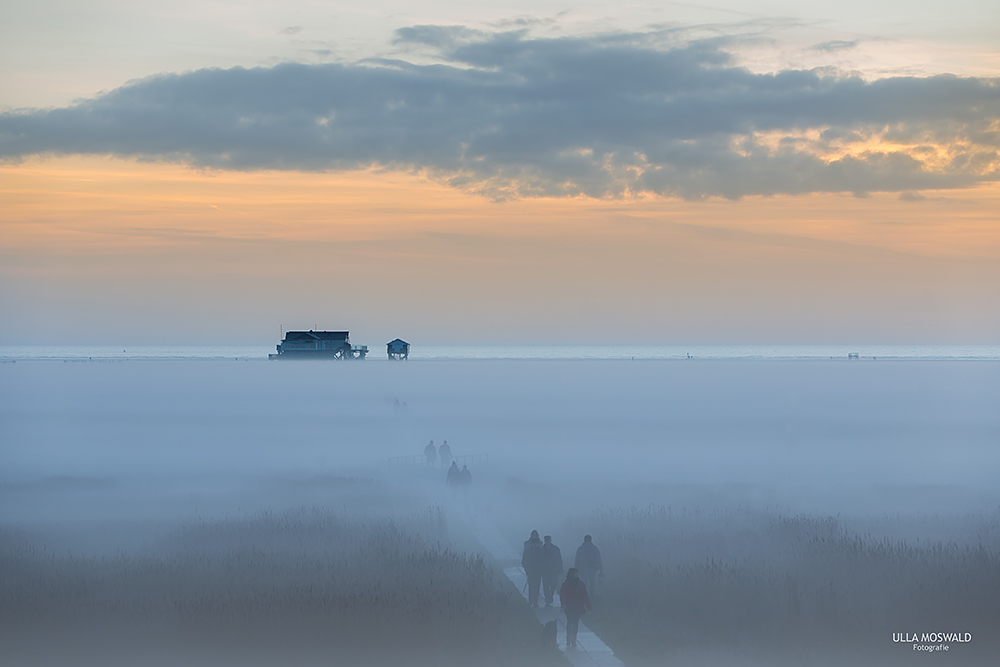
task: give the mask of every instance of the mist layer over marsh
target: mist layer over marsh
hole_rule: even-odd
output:
[[[20,617],[40,645],[71,636],[73,614],[96,616],[122,640],[122,654],[180,637],[197,646],[183,627],[219,628],[205,645],[238,661],[264,625],[320,656],[335,650],[383,658],[389,654],[335,640],[339,600],[379,583],[428,601],[433,572],[440,570],[432,613],[384,613],[373,607],[380,629],[415,645],[429,661],[452,661],[456,643],[419,642],[421,623],[442,624],[468,640],[461,648],[508,665],[524,659],[518,622],[498,601],[503,590],[491,562],[480,563],[462,525],[471,520],[494,520],[516,545],[534,528],[553,535],[569,559],[584,532],[592,532],[611,565],[595,618],[614,648],[635,663],[674,651],[731,650],[756,642],[803,651],[834,651],[812,640],[836,621],[836,636],[870,651],[874,641],[896,648],[882,626],[899,632],[976,631],[975,648],[989,648],[979,624],[998,619],[997,510],[1000,505],[1000,364],[968,361],[493,361],[383,363],[211,361],[27,362],[0,365],[0,515],[5,589],[4,625]],[[431,440],[447,440],[456,455],[489,454],[489,461],[470,463],[475,482],[466,503],[444,494],[442,471],[389,459],[418,455]],[[229,587],[209,587],[193,598],[183,584],[198,571],[226,570],[225,557],[248,565]],[[114,619],[148,597],[157,598],[145,629]],[[347,536],[394,534],[383,559],[360,555],[370,540]],[[475,628],[448,621],[454,605],[482,607]],[[296,632],[273,625],[283,605],[295,607]],[[212,531],[241,536],[221,556]],[[272,571],[239,553],[275,553]],[[269,590],[252,614],[237,603]],[[278,640],[253,653],[256,659],[287,648]],[[955,665],[978,658],[968,651],[946,656]],[[400,583],[402,563],[422,563]],[[658,589],[662,604],[635,595]],[[31,643],[20,642],[18,656],[31,658]],[[353,574],[344,564],[353,560],[367,565]],[[73,571],[78,587],[58,585]],[[920,616],[933,607],[950,613]],[[291,554],[287,544],[308,544]]]

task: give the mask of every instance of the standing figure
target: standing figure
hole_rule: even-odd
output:
[[[456,500],[459,492],[459,488],[462,484],[462,475],[455,461],[452,461],[446,477],[446,483],[451,490],[451,497],[454,502]]]
[[[546,534],[542,548],[542,561],[543,565],[542,574],[542,583],[546,606],[550,606],[554,600],[554,594],[560,578],[564,571],[563,562],[560,549],[552,541],[552,537]]]
[[[467,510],[468,508],[469,492],[472,482],[472,476],[471,471],[468,470],[467,465],[463,465],[462,469],[459,473],[459,487]]]
[[[537,530],[533,530],[528,540],[524,541],[521,564],[527,576],[528,588],[528,599],[531,607],[538,607],[539,590],[543,566],[542,542]]]
[[[575,567],[590,592],[594,592],[596,583],[598,576],[603,577],[603,568],[600,550],[593,544],[591,535],[585,535],[583,544],[577,549],[575,559]]]
[[[451,462],[452,456],[451,449],[446,439],[438,449],[438,455],[440,459],[442,468],[447,468]]]
[[[424,455],[428,466],[432,466],[435,464],[437,457],[437,451],[434,445],[433,439],[431,440],[424,450]]]
[[[591,611],[591,604],[586,586],[579,576],[577,568],[570,568],[567,573],[567,577],[561,586],[559,592],[562,608],[567,620],[567,646],[576,647],[580,617],[585,613]]]

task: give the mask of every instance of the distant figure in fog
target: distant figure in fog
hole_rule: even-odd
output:
[[[542,548],[542,583],[546,606],[550,606],[554,600],[554,594],[560,578],[564,571],[563,562],[560,549],[552,541],[552,537],[546,534]]]
[[[438,455],[441,461],[441,468],[447,468],[451,462],[452,456],[451,448],[448,444],[447,440],[445,440],[438,450]]]
[[[468,508],[468,497],[469,491],[472,481],[472,474],[464,464],[462,469],[458,475],[458,487],[460,490],[467,510]]]
[[[528,599],[531,607],[538,607],[538,600],[543,564],[542,542],[537,530],[533,530],[528,540],[524,541],[521,564],[527,576],[528,588]]]
[[[603,577],[603,566],[600,551],[597,546],[593,544],[591,535],[586,535],[582,545],[577,549],[575,559],[575,568],[589,591],[593,593],[595,589],[596,582],[598,577]]]
[[[446,480],[446,484],[453,489],[453,494],[456,490],[460,483],[461,473],[455,461],[452,461],[450,467],[447,472]]]
[[[428,466],[432,466],[435,464],[437,457],[437,451],[434,445],[433,439],[431,440],[424,450],[424,455]]]
[[[566,579],[562,584],[559,592],[562,609],[566,616],[567,622],[567,646],[576,647],[579,623],[581,616],[592,609],[586,586],[580,578],[577,568],[569,568]]]

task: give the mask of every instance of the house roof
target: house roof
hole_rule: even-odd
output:
[[[408,346],[410,344],[398,338],[391,341],[387,344],[390,345],[404,345]]]
[[[315,340],[325,340],[346,341],[350,333],[346,331],[290,331],[285,334],[285,341],[298,340],[307,338]]]

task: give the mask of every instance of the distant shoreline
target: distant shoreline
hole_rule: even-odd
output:
[[[415,343],[408,361],[519,360],[636,360],[841,360],[855,362],[886,360],[937,360],[1000,361],[1000,345],[660,345],[547,345],[543,346],[433,345],[421,346]],[[102,361],[175,360],[266,361],[272,346],[67,346],[21,346],[0,346],[0,361],[64,361],[69,362]],[[384,350],[372,345],[368,361],[386,361]]]

